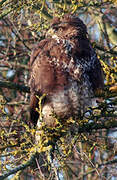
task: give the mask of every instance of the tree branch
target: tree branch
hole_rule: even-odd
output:
[[[105,129],[113,128],[117,127],[117,121],[113,121],[111,125],[106,120],[106,122],[102,124],[101,123],[95,124],[97,123],[84,124],[78,128],[78,133],[91,132],[92,130]],[[17,167],[4,174],[1,176],[0,175],[0,180],[3,180],[7,177],[11,175],[16,173],[17,172],[26,168],[32,164],[32,163],[35,159],[37,154],[35,154],[37,153],[33,154],[27,162],[21,165],[20,165]],[[102,164],[99,164],[98,167],[101,167],[103,165],[107,165],[112,164],[117,162],[117,160],[113,160]]]
[[[83,125],[79,127],[78,132],[78,133],[91,132],[93,130],[105,129],[116,128],[117,126],[117,121],[116,120],[111,122],[110,121],[109,119],[108,121],[107,121],[103,123],[97,123],[93,122],[95,123],[91,123],[83,124]]]
[[[98,167],[104,166],[107,165],[111,165],[117,163],[117,159],[113,159],[115,160],[111,160],[104,163],[98,165]]]
[[[0,87],[3,88],[15,89],[20,91],[29,93],[30,92],[30,88],[28,86],[22,85],[8,81],[0,81]]]
[[[32,164],[32,163],[35,159],[37,155],[37,153],[36,153],[34,154],[33,154],[27,162],[21,165],[20,165],[6,173],[0,176],[0,180],[3,180],[9,176],[16,173],[17,172],[21,170],[23,170]]]
[[[29,70],[29,66],[27,65],[21,64],[17,62],[18,63],[14,62],[8,62],[10,61],[4,62],[6,61],[2,60],[0,62],[0,67],[5,68],[5,67],[10,68],[22,68],[26,70]]]
[[[98,44],[95,44],[95,48],[96,48],[101,51],[112,54],[113,55],[117,55],[117,51],[115,51],[112,49],[108,50]]]

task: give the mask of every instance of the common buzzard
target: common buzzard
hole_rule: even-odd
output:
[[[41,96],[46,93],[46,97],[43,99],[42,108],[42,118],[46,125],[52,127],[56,125],[55,117],[54,119],[53,114],[54,113],[59,117],[64,120],[70,117],[77,119],[79,112],[84,112],[87,107],[91,105],[91,101],[94,94],[97,89],[103,89],[103,80],[101,66],[96,54],[88,38],[87,29],[85,24],[76,16],[67,14],[61,18],[55,17],[52,22],[51,27],[47,34],[47,38],[39,42],[35,47],[32,52],[30,60],[30,66],[31,70],[30,75],[30,88],[31,92],[30,99],[30,110],[31,120],[35,126],[39,117],[39,113],[35,110],[38,108],[38,102],[39,100],[37,96]]]

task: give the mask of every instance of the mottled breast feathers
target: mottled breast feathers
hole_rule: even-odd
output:
[[[92,47],[87,37],[87,32],[86,27],[82,21],[77,17],[69,15],[66,15],[62,18],[55,18],[52,23],[50,30],[48,32],[48,37],[37,44],[32,52],[30,60],[30,66],[31,70],[30,75],[30,88],[31,92],[30,101],[30,108],[31,120],[35,126],[40,115],[36,112],[36,107],[38,107],[38,100],[37,95],[40,96],[44,93],[46,94],[42,107],[43,121],[49,126],[56,126],[55,120],[52,115],[54,111],[57,115],[64,120],[72,116],[77,119],[79,111],[84,112],[87,107],[91,105],[91,100],[94,95],[94,92],[99,88],[103,88],[103,79],[101,67],[100,63],[93,48]]]

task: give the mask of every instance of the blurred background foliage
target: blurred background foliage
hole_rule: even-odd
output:
[[[43,179],[69,179],[81,179],[85,180],[96,179],[94,180],[105,179],[113,180],[117,179],[117,82],[117,0],[18,0],[0,0],[0,143],[0,179],[5,179],[9,175],[9,179],[26,179],[30,180]],[[56,150],[54,153],[54,157],[55,161],[54,166],[46,157],[49,146],[41,150],[45,152],[43,157],[39,162],[37,157],[32,162],[31,155],[37,151],[37,147],[34,142],[35,130],[29,126],[29,90],[28,86],[29,72],[29,68],[28,64],[30,56],[31,50],[37,42],[45,38],[48,29],[50,25],[51,19],[55,16],[61,16],[66,13],[70,13],[75,14],[81,18],[87,26],[90,40],[97,53],[103,67],[104,75],[105,88],[103,93],[99,94],[100,98],[99,102],[89,109],[81,120],[79,131],[74,133],[71,137],[67,128],[65,130],[65,135],[58,138],[56,145]],[[47,142],[49,141],[47,136],[50,136],[46,130],[45,138]],[[21,170],[23,166],[25,170]],[[17,171],[18,166],[20,171]],[[69,123],[75,123],[71,121]],[[11,170],[16,170],[12,172]]]

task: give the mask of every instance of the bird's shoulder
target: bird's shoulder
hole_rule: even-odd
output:
[[[31,56],[30,63],[31,64],[30,67],[31,71],[30,76],[30,82],[29,82],[31,89],[31,91],[34,90],[48,93],[53,91],[53,89],[63,89],[64,85],[67,84],[67,78],[68,72],[66,72],[66,66],[69,59],[63,48],[64,48],[62,43],[61,42],[57,42],[56,40],[51,38],[47,38],[47,39],[40,41],[34,48]],[[63,63],[63,61],[65,62],[67,63]]]
[[[63,50],[64,48],[63,44],[61,42],[57,42],[55,39],[51,38],[47,38],[43,40],[41,40],[38,44],[37,43],[34,47],[31,54],[30,59],[30,67],[34,65],[35,63],[35,61],[43,60],[45,61],[49,61],[49,60],[54,58],[61,59],[61,57],[60,57],[62,53],[60,53],[65,51]]]

